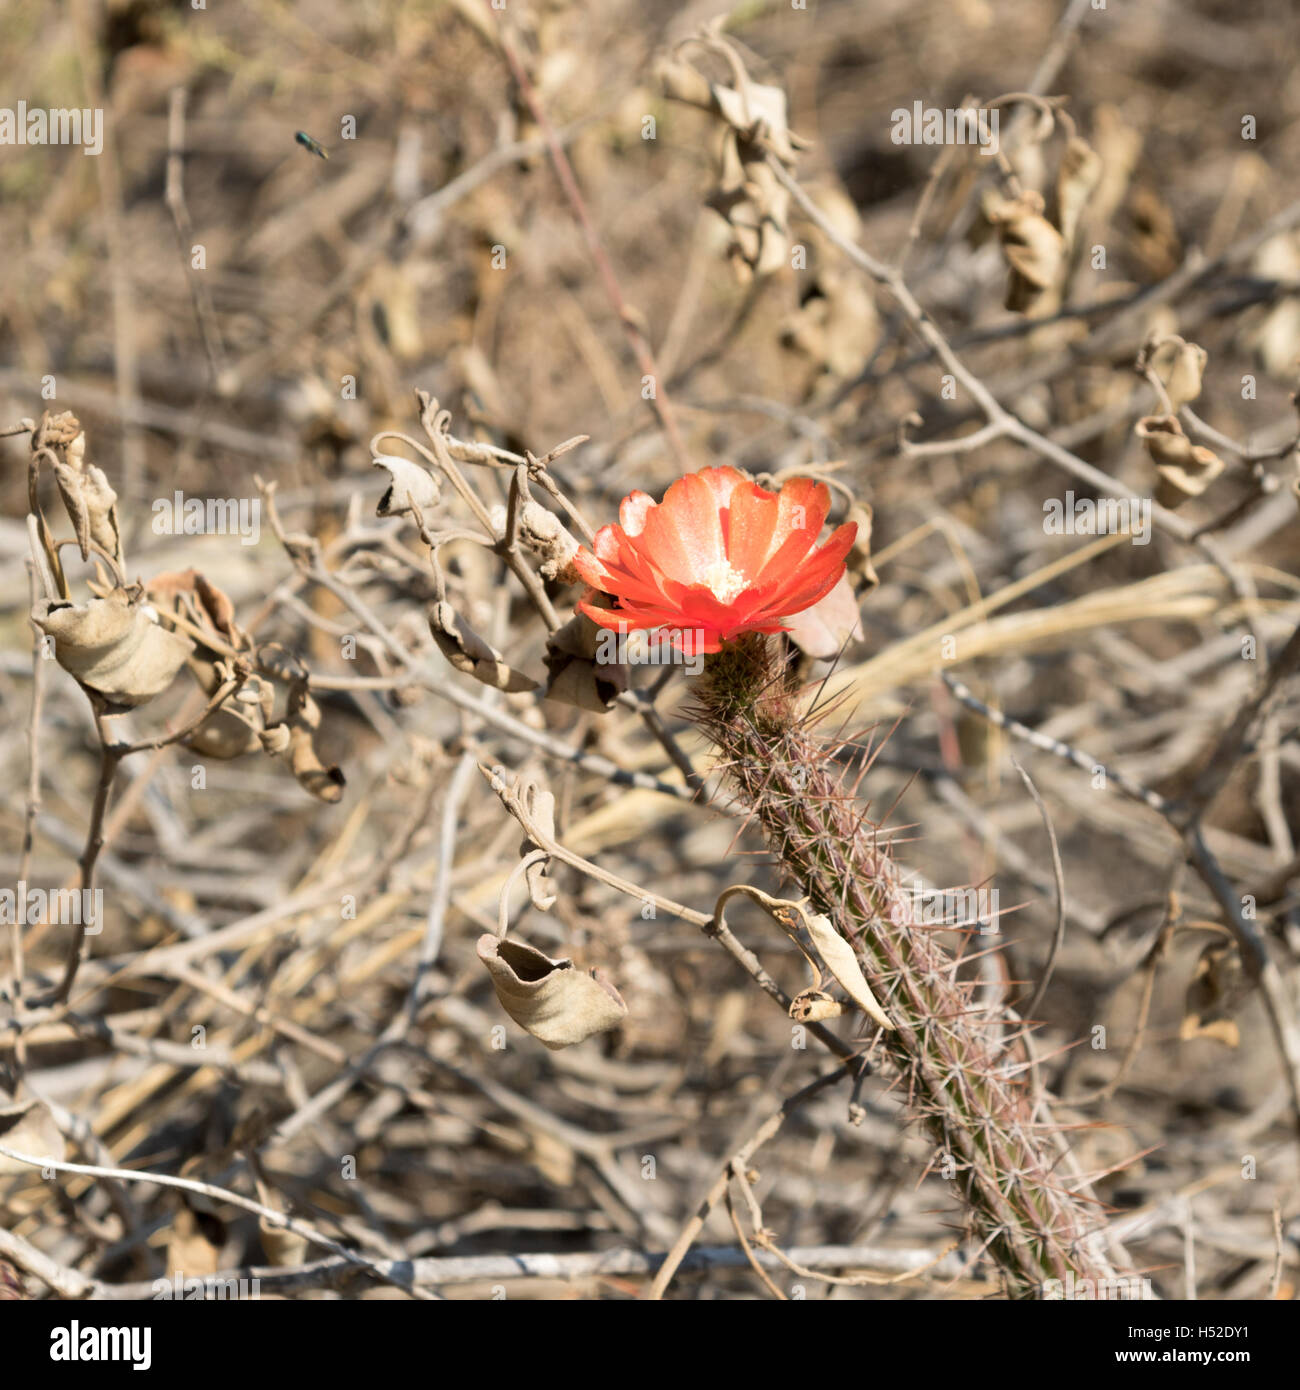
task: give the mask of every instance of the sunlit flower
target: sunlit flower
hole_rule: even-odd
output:
[[[832,589],[844,572],[846,555],[856,536],[856,524],[841,525],[820,548],[815,547],[831,501],[826,486],[808,479],[790,480],[775,495],[729,466],[686,475],[671,485],[660,504],[644,492],[634,491],[620,505],[620,523],[603,527],[595,537],[594,552],[579,551],[572,563],[589,586],[616,599],[616,608],[599,608],[590,593],[577,607],[602,627],[623,631],[667,627],[695,653],[717,652],[721,644],[744,633],[783,631],[782,619],[812,607]]]

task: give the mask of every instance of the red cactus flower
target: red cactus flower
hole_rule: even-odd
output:
[[[692,632],[691,652],[710,653],[744,632],[782,632],[782,619],[812,607],[832,589],[844,572],[846,555],[856,536],[856,524],[841,525],[819,549],[815,545],[831,503],[827,486],[805,478],[786,482],[778,495],[765,490],[731,467],[704,469],[674,481],[659,504],[644,492],[634,491],[620,505],[620,523],[603,527],[595,537],[594,555],[580,550],[572,563],[589,586],[617,599],[617,608],[596,607],[591,592],[577,607],[600,626],[624,632],[663,627],[673,630],[675,644],[680,646],[682,632]]]

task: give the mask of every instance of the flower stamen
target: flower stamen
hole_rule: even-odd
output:
[[[703,582],[711,591],[721,604],[729,604],[749,586],[747,578],[733,567],[729,560],[723,558],[711,565],[702,576]]]

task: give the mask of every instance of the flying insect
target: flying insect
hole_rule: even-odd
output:
[[[296,142],[312,153],[318,155],[324,159],[328,159],[329,155],[326,149],[315,139],[303,131],[299,131],[294,134]]]

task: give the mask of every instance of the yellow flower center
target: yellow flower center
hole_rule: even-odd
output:
[[[727,604],[731,602],[748,587],[748,580],[724,558],[711,565],[703,576],[704,583],[721,603]]]

